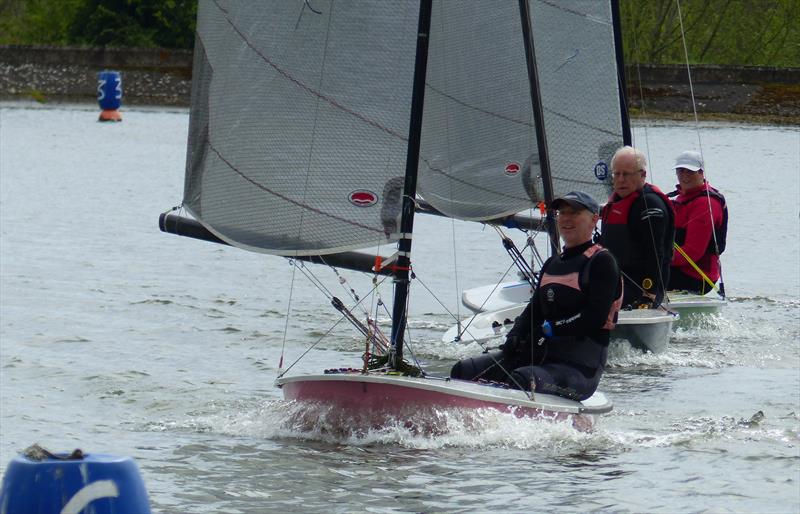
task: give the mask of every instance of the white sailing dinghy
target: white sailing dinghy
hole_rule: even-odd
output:
[[[469,289],[463,291],[461,297],[462,304],[475,313],[503,310],[528,301],[533,293],[530,283],[524,280],[510,282],[504,282],[494,285],[487,285]],[[675,312],[683,319],[693,314],[711,314],[719,312],[721,308],[727,305],[727,301],[710,293],[706,295],[695,294],[685,291],[668,291],[666,309]]]
[[[619,312],[617,325],[611,334],[611,339],[626,339],[633,347],[656,353],[664,351],[668,344],[672,329],[680,324],[686,326],[703,323],[707,315],[718,313],[727,303],[725,298],[682,291],[668,291],[664,309],[653,310],[649,309],[623,310]],[[474,313],[447,330],[441,338],[444,343],[488,342],[503,337],[512,326],[515,319],[522,311],[533,294],[533,287],[528,280],[513,281],[463,290],[461,298],[462,303]]]
[[[288,400],[328,404],[346,412],[403,416],[428,407],[492,408],[523,415],[570,420],[579,428],[587,428],[595,415],[610,411],[613,404],[599,391],[583,402],[511,389],[504,385],[458,381],[412,372],[403,358],[410,284],[412,280],[411,248],[416,195],[447,216],[472,221],[500,220],[576,188],[603,199],[609,192],[607,163],[616,148],[631,140],[626,120],[617,1],[521,0],[517,3],[480,0],[459,3],[437,0],[382,2],[305,0],[260,2],[211,0],[199,2],[187,160],[182,207],[193,219],[165,212],[160,219],[161,230],[279,256],[393,275],[395,288],[388,352],[381,358],[366,351],[363,362],[310,375],[280,374],[276,382]],[[380,265],[373,255],[351,250],[370,248],[396,242],[398,252]],[[371,326],[354,321],[370,345],[380,339]],[[550,241],[558,246],[552,212],[548,213]]]
[[[627,311],[620,311],[617,325],[611,332],[611,339],[625,339],[634,347],[654,353],[659,353],[665,350],[669,340],[672,325],[677,316],[665,311],[650,309],[636,309]],[[442,337],[444,343],[469,343],[473,342],[486,343],[498,339],[497,344],[501,343],[508,331],[512,328],[515,318],[521,314],[528,302],[512,304],[505,308],[477,313],[448,329]]]
[[[702,295],[681,291],[668,291],[665,310],[640,310],[620,311],[617,325],[610,337],[627,340],[633,347],[658,353],[666,349],[671,331],[678,325],[687,326],[704,321],[706,315],[718,313],[727,303],[726,299],[708,295]],[[528,281],[522,280],[514,282],[507,282],[464,290],[461,297],[462,303],[475,314],[448,329],[442,337],[443,343],[461,342],[468,343],[473,341],[486,342],[504,335],[511,327],[510,323],[520,314],[532,295],[532,287]],[[674,312],[676,316],[671,316],[668,312]]]

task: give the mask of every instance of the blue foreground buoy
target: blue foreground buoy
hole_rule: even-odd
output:
[[[118,110],[121,106],[122,92],[122,80],[120,71],[103,71],[98,73],[97,100],[102,111],[99,117],[99,121],[122,121],[121,115]]]
[[[0,492],[0,514],[151,514],[146,489],[135,462],[131,458],[104,454],[84,454],[77,449],[72,455],[62,454],[53,454],[34,445],[23,454],[17,456],[8,464]]]

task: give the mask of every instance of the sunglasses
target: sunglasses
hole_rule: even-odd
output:
[[[684,173],[692,175],[700,172],[702,170],[692,170],[684,168],[677,168],[676,171],[676,173]]]

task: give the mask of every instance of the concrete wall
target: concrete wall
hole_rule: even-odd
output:
[[[70,101],[95,102],[98,72],[107,69],[121,70],[124,90],[123,105],[146,104],[188,106],[190,97],[192,54],[187,50],[38,47],[0,45],[0,100],[36,98],[40,101]],[[764,116],[782,122],[796,123],[800,118],[800,68],[743,67],[699,65],[691,67],[696,105],[700,114],[726,113],[743,116]],[[646,113],[692,113],[692,105],[687,71],[684,65],[640,65],[626,67],[630,107]]]
[[[35,47],[0,45],[0,100],[32,98],[42,101],[67,101],[96,102],[97,72],[107,69],[122,71],[123,104],[166,105],[188,106],[190,97],[192,53],[186,50]]]

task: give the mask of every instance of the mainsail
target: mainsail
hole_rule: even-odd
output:
[[[259,2],[211,0],[199,2],[192,105],[183,206],[205,227],[226,242],[250,250],[283,255],[318,255],[381,245],[398,238],[406,161],[419,6],[413,1],[371,2],[306,0]],[[532,115],[531,94],[518,3],[487,0],[452,2],[442,0],[433,2],[419,163],[419,194],[441,213],[462,219],[485,220],[521,211],[544,199],[537,131]],[[606,165],[615,148],[624,143],[610,1],[531,1],[530,14],[543,112],[543,130],[555,194],[581,188],[602,201],[610,189]]]
[[[624,132],[627,122],[621,107],[619,86],[622,75],[618,68],[611,1],[541,0],[531,3],[531,20],[547,143],[550,169],[555,197],[573,190],[584,190],[600,202],[606,201],[612,187],[608,166],[615,150],[624,144]]]
[[[436,209],[450,216],[463,219],[482,220],[515,213],[529,208],[537,199],[536,189],[542,189],[533,181],[524,178],[539,177],[539,162],[519,5],[515,2],[478,1],[464,2],[440,2],[433,7],[423,122],[419,194]]]
[[[204,226],[229,243],[247,249],[283,255],[323,254],[382,244],[394,238],[398,228],[407,146],[418,12],[418,5],[390,2],[216,1],[200,2],[195,53],[195,75],[183,206]]]
[[[489,1],[458,3],[438,2],[434,8],[423,136],[423,160],[420,164],[420,194],[438,210],[457,218],[483,220],[530,208],[534,203],[544,200],[537,135],[532,113],[530,84],[526,64],[518,3]],[[611,191],[608,164],[613,152],[623,144],[623,114],[621,110],[611,2],[578,0],[530,1],[530,14],[539,88],[538,94],[544,110],[541,139],[545,143],[555,196],[580,188],[602,202]]]

